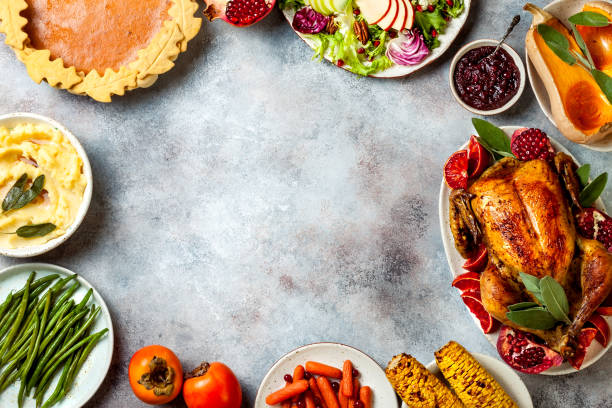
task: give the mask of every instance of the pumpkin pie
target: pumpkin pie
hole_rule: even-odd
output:
[[[35,82],[39,83],[44,80],[52,86],[77,94],[86,95],[100,102],[110,102],[112,94],[123,95],[127,90],[151,86],[159,75],[169,71],[180,53],[186,51],[188,42],[200,31],[201,19],[193,16],[198,8],[196,0],[0,0],[0,31],[6,35],[6,42],[25,65],[28,73]]]

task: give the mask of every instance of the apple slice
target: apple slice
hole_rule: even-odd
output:
[[[368,23],[368,24],[372,25],[377,24],[388,14],[391,9],[393,0],[357,0],[356,3],[357,7],[360,9],[361,13]]]
[[[377,23],[383,30],[388,31],[392,28],[399,14],[399,0],[392,0],[391,8],[388,13],[381,21]]]
[[[403,0],[407,8],[407,16],[406,21],[404,25],[404,29],[410,29],[413,27],[414,23],[414,9],[411,1],[409,0]]]
[[[399,8],[398,11],[398,15],[396,19],[391,28],[396,29],[394,30],[400,31],[404,29],[406,23],[407,13],[407,8],[405,3],[404,0],[398,0],[398,4]]]

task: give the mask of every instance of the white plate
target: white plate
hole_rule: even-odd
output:
[[[466,272],[462,267],[465,261],[460,255],[455,248],[452,234],[449,223],[449,201],[450,189],[446,184],[444,180],[442,180],[440,192],[439,205],[439,213],[442,239],[451,273],[453,279],[459,275]],[[596,341],[593,341],[586,354],[581,370],[586,368],[601,358],[612,346],[611,341],[605,349]],[[577,372],[569,363],[565,362],[560,366],[551,368],[541,373],[545,375],[561,375],[573,373]],[[470,313],[478,329],[489,341],[494,346],[496,346],[499,331],[489,334],[484,334],[477,319],[471,314],[466,305],[466,310]],[[551,143],[557,151],[566,153],[578,163],[571,153],[553,139],[551,139]],[[510,137],[515,130],[521,128],[521,126],[507,126],[500,128]],[[602,200],[598,199],[595,206],[605,211]],[[603,317],[607,320],[608,324],[612,326],[612,317]],[[467,147],[467,143],[460,148],[463,149]]]
[[[93,180],[91,166],[85,151],[76,137],[62,125],[52,119],[41,115],[29,113],[10,113],[12,114],[0,115],[0,127],[13,127],[19,124],[27,123],[38,124],[44,124],[58,129],[71,143],[81,158],[83,163],[83,173],[87,181],[87,185],[84,192],[82,201],[74,221],[69,227],[64,234],[49,241],[43,245],[18,248],[13,249],[9,248],[0,248],[0,254],[6,256],[20,258],[37,256],[47,252],[57,247],[67,240],[77,229],[83,220],[89,208],[92,196],[93,186]]]
[[[93,349],[77,376],[70,392],[53,407],[62,408],[77,408],[83,406],[95,393],[102,383],[110,367],[114,345],[114,339],[112,323],[109,311],[100,294],[85,280],[80,275],[77,279],[81,285],[72,298],[76,301],[81,300],[89,289],[93,288],[93,295],[90,304],[95,304],[101,307],[101,313],[90,330],[93,333],[108,327],[108,332]],[[72,276],[73,272],[62,267],[43,263],[29,263],[9,267],[0,271],[0,301],[4,300],[10,291],[19,289],[24,286],[30,272],[37,271],[36,279],[48,275],[56,273],[61,277]],[[17,406],[17,397],[19,386],[19,380],[0,394],[0,407]],[[45,400],[52,394],[60,374],[57,374],[51,384],[45,396]],[[35,408],[35,400],[30,397],[25,399],[24,408]]]
[[[552,115],[550,101],[545,86],[529,58],[527,50],[526,51],[527,73],[534,93],[539,104],[543,112],[553,125],[557,126]],[[581,11],[584,4],[592,0],[555,0],[542,8],[560,19],[563,23],[567,25],[567,18]],[[607,152],[612,151],[612,137],[607,141],[586,145],[588,144],[579,144],[583,147],[594,150]]]
[[[529,393],[524,383],[513,369],[501,361],[489,356],[478,353],[470,353],[495,379],[507,393],[517,404],[519,408],[533,408],[533,404]],[[442,380],[444,379],[434,359],[426,366],[427,370],[434,374]],[[401,408],[409,408],[404,402]]]
[[[303,365],[308,361],[315,361],[341,368],[345,360],[350,360],[355,368],[360,372],[359,380],[361,384],[369,386],[372,390],[373,401],[372,408],[395,408],[399,405],[396,393],[388,381],[382,368],[369,356],[355,348],[337,343],[317,343],[303,346],[290,352],[277,361],[267,373],[259,387],[255,401],[254,408],[269,408],[264,399],[271,393],[285,386],[284,374],[293,374],[294,368],[298,365]]]
[[[403,77],[419,70],[435,61],[446,52],[452,43],[461,31],[467,20],[470,10],[471,0],[464,0],[464,12],[457,18],[451,19],[444,33],[439,36],[440,46],[432,51],[420,64],[411,66],[403,66],[395,64],[389,68],[385,70],[372,75],[372,77],[383,78]],[[282,11],[290,26],[293,30],[292,24],[295,10],[282,10]],[[306,35],[294,30],[299,37],[303,39],[313,50],[317,47],[312,40],[308,39]],[[331,61],[327,53],[324,58]]]

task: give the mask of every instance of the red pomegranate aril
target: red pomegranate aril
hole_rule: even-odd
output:
[[[434,7],[433,5],[429,5],[427,8],[427,9],[429,12],[433,12],[434,11]]]
[[[362,47],[360,47],[357,51],[358,54],[363,54],[365,53],[365,49]]]
[[[337,62],[337,66],[342,67],[346,64],[345,63],[342,59],[339,59]]]
[[[297,407],[300,408],[306,408],[306,405],[304,401],[303,400],[299,400],[297,403]]]
[[[450,6],[452,7],[453,5],[453,0],[446,0],[446,3]]]
[[[360,374],[358,370],[354,368],[353,367],[352,373],[352,377],[357,378],[355,377],[359,377]]]
[[[373,43],[374,46],[377,47],[380,45],[380,41],[379,40],[375,40]]]
[[[365,408],[365,407],[364,403],[360,400],[358,400],[354,402],[353,407],[356,408]]]
[[[311,373],[306,371],[304,374],[304,379],[306,380],[310,380],[312,378],[312,374]]]
[[[318,397],[314,396],[313,398],[313,402],[314,402],[316,406],[320,406],[321,405],[321,401]]]
[[[417,5],[416,8],[416,9],[418,12],[422,12],[423,10],[422,6],[421,5]]]
[[[293,381],[293,379],[291,375],[289,374],[285,374],[283,378],[285,382],[290,383],[294,382]]]
[[[353,11],[354,15],[360,15],[360,9],[354,9]]]
[[[334,392],[338,392],[340,388],[339,383],[337,382],[332,382],[331,385],[331,387]]]
[[[438,34],[436,30],[434,28],[431,33],[432,37],[435,37],[433,38],[437,37]]]

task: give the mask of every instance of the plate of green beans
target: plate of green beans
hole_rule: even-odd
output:
[[[0,407],[74,408],[83,406],[95,393],[102,383],[109,369],[113,352],[113,335],[112,322],[107,307],[98,292],[83,278],[62,267],[41,263],[32,263],[12,266],[0,271]]]

